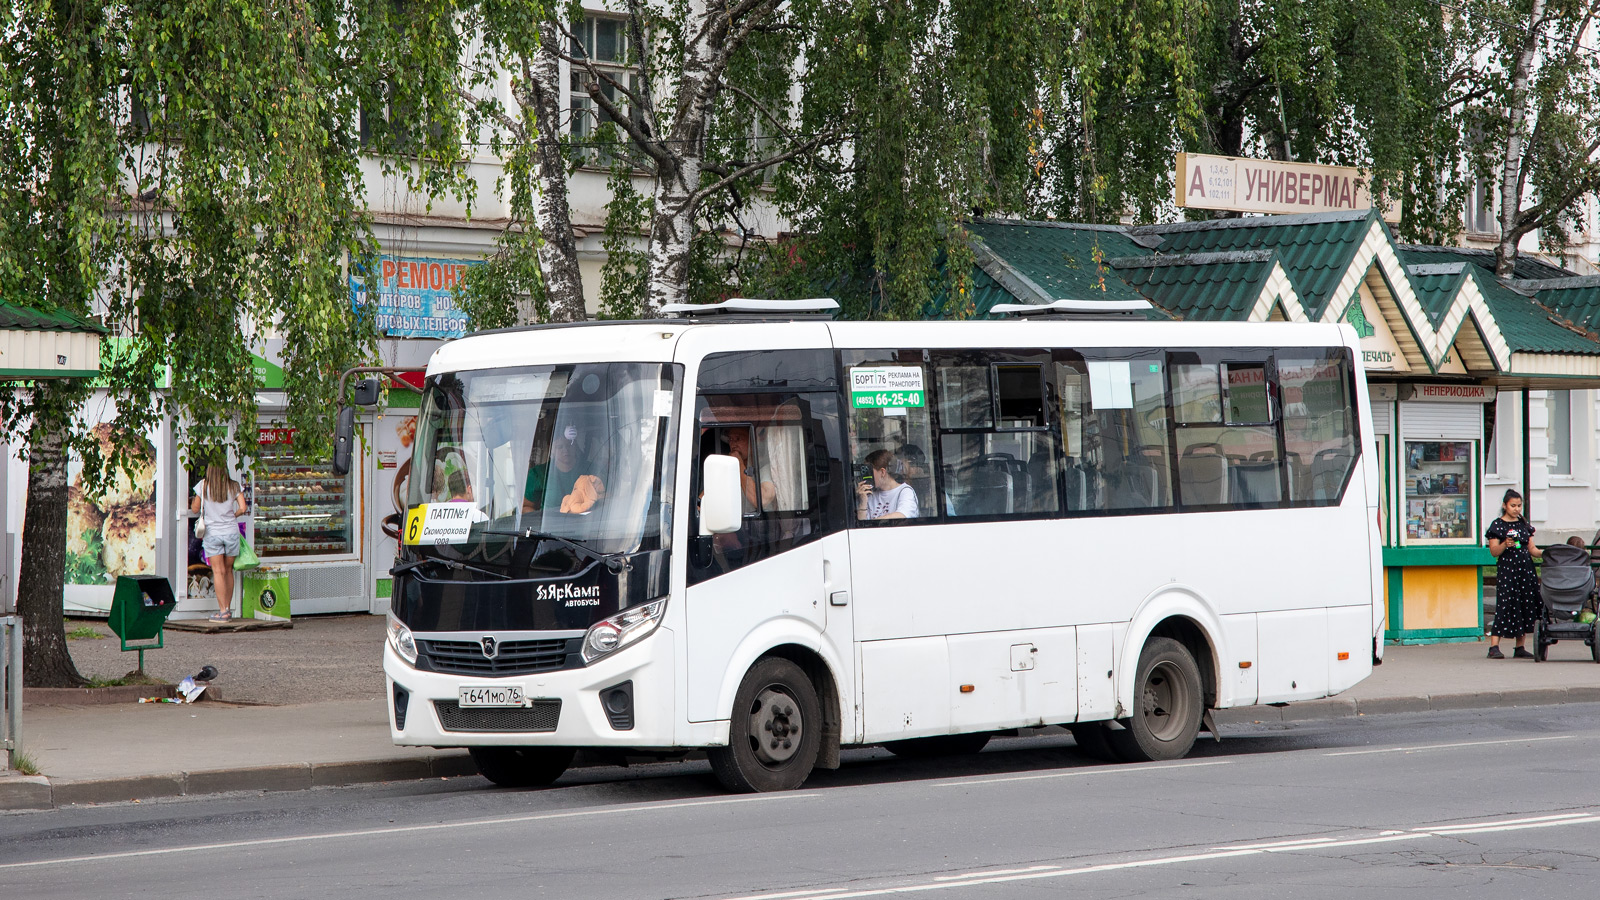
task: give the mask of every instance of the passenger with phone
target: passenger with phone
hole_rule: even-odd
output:
[[[905,471],[904,463],[890,450],[880,449],[868,455],[865,460],[868,473],[856,484],[857,498],[857,520],[883,520],[916,518],[920,512],[915,489],[904,483]]]

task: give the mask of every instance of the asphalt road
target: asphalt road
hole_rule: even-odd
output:
[[[902,761],[877,750],[847,753],[843,770],[817,773],[801,792],[733,797],[719,791],[704,762],[576,771],[544,791],[498,791],[476,778],[0,815],[0,896],[36,898],[134,897],[579,898],[630,900],[766,897],[795,900],[914,895],[936,898],[1091,897],[1453,897],[1589,897],[1600,874],[1599,704],[1386,716],[1229,731],[1223,744],[1204,743],[1184,762],[1134,766],[1094,764],[1077,757],[1064,734],[996,742],[981,755],[942,761]]]

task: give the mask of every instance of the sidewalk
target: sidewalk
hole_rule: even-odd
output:
[[[389,741],[379,653],[383,624],[381,616],[296,620],[294,630],[221,635],[168,634],[166,649],[147,654],[147,671],[174,680],[210,661],[222,671],[216,691],[229,702],[79,706],[30,705],[24,711],[24,746],[45,776],[0,776],[0,811],[247,790],[274,790],[470,774],[476,771],[463,751],[395,747]],[[1485,660],[1485,643],[1386,647],[1386,662],[1366,681],[1339,697],[1275,707],[1257,706],[1219,712],[1218,724],[1307,720],[1382,713],[1600,701],[1600,670],[1581,643],[1564,642],[1551,648],[1549,662]],[[102,675],[131,664],[108,641],[74,641],[73,652],[86,674]]]

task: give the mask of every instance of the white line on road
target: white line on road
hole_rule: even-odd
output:
[[[1443,833],[1489,827],[1500,827],[1535,822],[1552,822],[1560,820],[1584,818],[1592,814],[1586,813],[1567,813],[1518,819],[1483,822],[1465,823],[1422,829],[1436,833]]]
[[[780,800],[814,799],[822,795],[815,793],[774,793],[755,796],[642,805],[638,804],[431,824],[367,829],[195,845],[0,864],[0,870],[58,865],[219,850],[246,847],[258,847],[333,839],[464,829],[583,817],[657,811]],[[804,894],[811,897],[824,891],[815,891]]]
[[[1541,736],[1499,740],[1451,743],[1348,751],[1327,752],[1322,755],[1331,757],[1391,753],[1413,752],[1440,749],[1526,743],[1570,739],[1572,735]]]
[[[1176,769],[1233,764],[1231,760],[1214,760],[1160,765],[1143,764],[1120,766],[1098,766],[1053,773],[1036,775],[1011,776],[982,779],[967,779],[939,782],[934,786],[941,787],[958,787],[979,784],[986,784],[1111,774],[1138,774],[1155,773]]]
[[[742,897],[729,898],[729,900],[783,900],[787,898],[813,897],[822,898],[832,894],[843,892],[844,888],[824,889],[805,890],[774,894],[759,894]]]
[[[1059,869],[1059,866],[1040,865],[1017,869],[991,870],[970,872],[958,875],[941,876],[935,877],[933,881],[953,881],[1038,871]],[[771,900],[771,897],[764,897],[760,900]]]
[[[1029,870],[976,873],[970,878],[935,878],[930,881],[850,891],[831,889],[808,894],[752,895],[737,900],[773,900],[777,898],[835,900],[917,893],[952,888],[1056,878],[1286,852],[1320,851],[1348,847],[1422,840],[1463,834],[1594,823],[1600,823],[1600,815],[1578,814],[1510,820],[1466,826],[1443,826],[1406,832],[1387,832],[1374,836],[1343,839],[1307,839],[1303,841],[1216,848],[1209,852],[1160,857],[1066,868],[1043,866]],[[1467,828],[1472,830],[1445,830]]]

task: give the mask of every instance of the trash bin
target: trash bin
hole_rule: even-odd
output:
[[[289,575],[283,568],[263,567],[240,573],[242,581],[241,614],[242,618],[290,620],[290,606]]]
[[[117,577],[109,618],[109,626],[120,639],[122,651],[138,650],[139,654],[139,670],[143,670],[143,651],[149,649],[157,649],[164,646],[164,623],[177,604],[170,584],[165,577],[144,575],[124,576]]]

